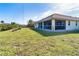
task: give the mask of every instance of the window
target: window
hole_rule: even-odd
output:
[[[70,25],[70,21],[68,21],[68,25]]]
[[[77,25],[77,20],[76,22],[76,27]]]

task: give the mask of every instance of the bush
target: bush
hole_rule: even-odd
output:
[[[4,24],[0,24],[0,31],[4,31],[8,29],[7,27],[8,26]]]
[[[17,24],[0,24],[0,31],[11,30],[9,29],[17,28],[21,28],[21,26]]]

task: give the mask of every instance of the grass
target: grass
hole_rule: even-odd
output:
[[[75,32],[67,33],[52,33],[43,31],[28,29],[30,28],[21,28],[23,29],[14,32],[8,31],[6,31],[0,32],[0,55],[3,56],[17,56],[15,55],[24,56],[79,56],[79,33]]]

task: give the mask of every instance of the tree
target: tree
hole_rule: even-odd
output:
[[[3,19],[1,22],[2,23],[4,23]]]
[[[14,22],[11,22],[11,28],[21,28],[21,25]]]
[[[17,23],[15,23],[15,22],[11,22],[12,25]]]
[[[30,19],[28,22],[27,26],[30,27],[34,27],[34,21]]]

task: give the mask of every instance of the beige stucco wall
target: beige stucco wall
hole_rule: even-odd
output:
[[[76,25],[76,21],[70,21],[70,25],[68,25],[68,20],[66,20],[66,30],[75,30],[79,29],[79,21],[77,21],[77,27]]]

